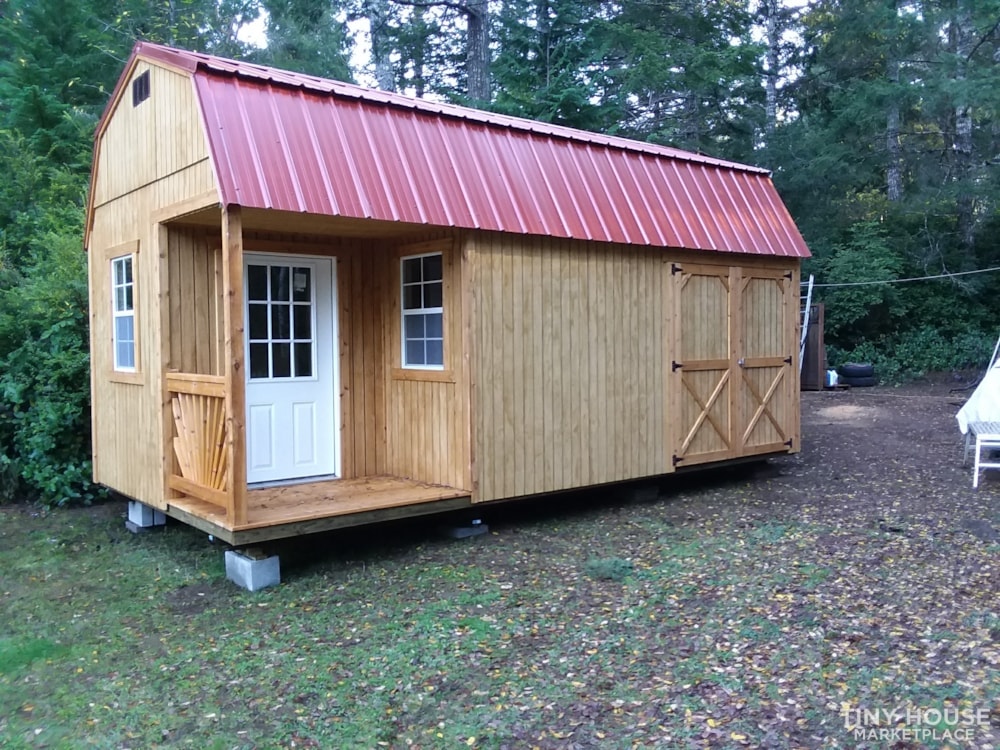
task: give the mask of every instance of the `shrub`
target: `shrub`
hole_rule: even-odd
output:
[[[89,397],[89,367],[85,257],[76,236],[51,233],[46,236],[47,253],[22,273],[7,267],[5,283],[0,290],[0,498],[34,500],[48,506],[92,502],[101,492],[91,481]]]

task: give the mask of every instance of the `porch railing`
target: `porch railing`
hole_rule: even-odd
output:
[[[173,449],[176,460],[175,469],[168,474],[168,486],[173,490],[222,508],[228,519],[234,518],[233,495],[229,483],[230,446],[228,441],[225,396],[226,381],[225,377],[184,373],[166,373],[165,385],[173,417],[174,430]]]

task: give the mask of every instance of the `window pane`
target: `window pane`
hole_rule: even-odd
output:
[[[271,301],[289,301],[289,296],[290,280],[289,267],[285,266],[272,266],[270,270],[271,288]]]
[[[134,319],[130,316],[115,317],[115,338],[117,342],[130,342],[134,340]]]
[[[296,377],[312,377],[312,345],[308,343],[297,343],[294,345],[295,365],[295,373]]]
[[[311,301],[311,268],[300,267],[293,270],[293,301],[306,302]]]
[[[268,339],[267,316],[267,304],[250,304],[248,316],[249,320],[249,339]]]
[[[424,321],[425,315],[408,315],[404,318],[405,324],[405,339],[411,339],[422,338],[425,336],[424,329]]]
[[[443,366],[443,342],[439,339],[429,339],[426,343],[426,364]]]
[[[269,377],[268,360],[268,345],[265,343],[251,343],[249,348],[250,362],[250,377],[253,379]]]
[[[290,338],[290,305],[284,304],[273,304],[271,307],[271,339],[284,339],[286,340]]]
[[[267,300],[267,267],[259,265],[248,265],[248,300],[263,301]]]
[[[439,254],[423,258],[423,281],[442,280],[442,256]]]
[[[125,310],[134,310],[133,293],[133,285],[129,285],[124,287],[125,295]]]
[[[275,343],[271,345],[272,347],[272,377],[291,377],[291,353],[290,349],[291,345],[287,343]]]
[[[433,313],[424,315],[426,323],[426,336],[430,338],[443,338],[442,327],[442,321],[443,315],[440,313]]]
[[[124,270],[124,279],[125,283],[132,283],[133,279],[132,266],[132,258],[125,258],[121,260]]]
[[[417,309],[421,308],[421,285],[403,286],[403,306],[405,310]]]
[[[294,338],[298,340],[311,340],[311,306],[305,305],[294,305]]]
[[[113,276],[115,285],[120,285],[124,283],[124,263],[123,259],[118,259],[113,261]]]
[[[129,342],[119,342],[117,345],[117,366],[120,368],[134,368],[134,345]]]
[[[125,294],[124,287],[115,287],[115,312],[121,312],[125,310]]]
[[[403,283],[408,284],[421,281],[421,258],[412,258],[403,261]]]
[[[438,308],[442,307],[442,282],[432,282],[424,285],[424,308]]]
[[[405,362],[406,365],[421,365],[425,364],[424,353],[424,340],[406,341]]]

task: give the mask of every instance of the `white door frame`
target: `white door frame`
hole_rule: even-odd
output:
[[[332,420],[329,426],[333,453],[333,472],[306,477],[272,478],[248,482],[248,486],[259,486],[271,484],[287,484],[326,478],[338,478],[342,471],[340,372],[339,339],[339,307],[336,257],[330,256],[288,253],[245,252],[243,257],[244,283],[243,315],[245,358],[245,387],[250,391],[253,387],[250,377],[249,318],[248,280],[247,266],[253,264],[277,264],[294,266],[298,260],[329,263],[329,289],[320,283],[319,274],[314,274],[314,280],[316,297],[314,304],[315,326],[313,332],[316,350],[316,378],[322,377],[318,372],[321,360],[319,354],[322,348],[328,347],[330,354],[329,368],[332,411]],[[325,292],[329,297],[329,339],[324,341],[321,333],[319,296]],[[247,399],[247,412],[244,417],[247,432],[250,424],[249,416],[250,399]],[[247,461],[252,458],[247,450]]]

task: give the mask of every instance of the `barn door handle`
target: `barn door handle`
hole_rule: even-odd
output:
[[[745,365],[745,358],[739,358],[737,362],[738,366],[744,369]]]

